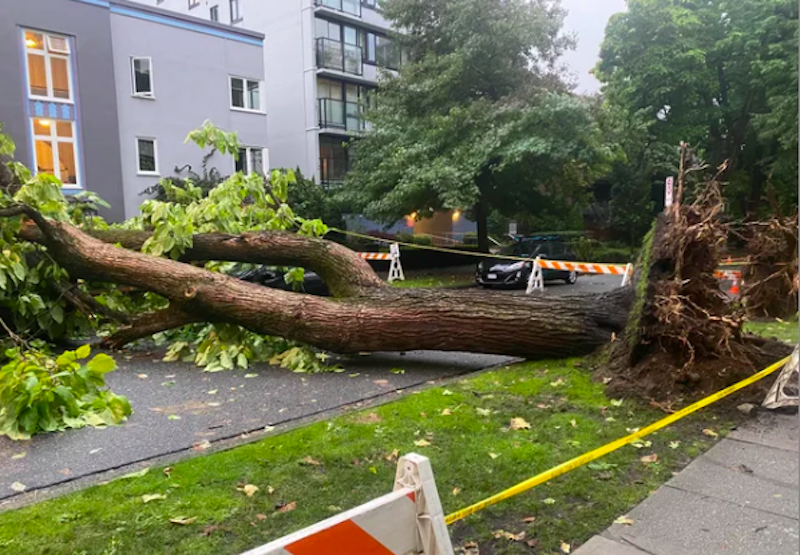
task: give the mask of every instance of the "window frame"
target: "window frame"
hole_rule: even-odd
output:
[[[188,9],[191,10],[199,6],[201,2],[199,1],[201,0],[188,0]]]
[[[154,72],[153,64],[151,56],[131,56],[130,59],[132,93],[132,96],[138,98],[155,99]],[[135,62],[138,60],[147,60],[148,62],[150,92],[140,92],[136,90]]]
[[[241,14],[241,6],[239,0],[229,0],[230,24],[232,25],[240,22],[244,19]],[[236,17],[234,17],[234,12],[235,12]],[[234,11],[234,7],[236,7]]]
[[[142,176],[160,176],[158,155],[157,138],[149,136],[135,136],[135,160],[137,175]],[[142,170],[140,166],[140,148],[139,141],[152,141],[153,145],[153,150],[155,170],[154,171],[146,170]]]
[[[266,114],[265,110],[261,107],[264,103],[263,96],[263,81],[259,79],[245,77],[238,75],[229,75],[229,105],[231,110],[251,113]],[[242,81],[243,85],[243,93],[244,107],[235,106],[233,103],[233,88],[232,83],[234,79],[238,79]],[[253,108],[249,106],[250,100],[248,85],[250,83],[258,83],[258,88],[259,108]]]
[[[62,189],[81,190],[84,188],[82,184],[82,174],[80,161],[79,148],[77,137],[77,126],[75,121],[71,120],[53,118],[37,117],[28,117],[30,134],[32,141],[32,148],[33,167],[34,174],[39,174],[36,147],[37,140],[46,140],[52,143],[52,148],[54,172],[58,171],[57,178],[61,181],[59,158],[58,143],[72,143],[75,171],[76,184],[62,182]],[[50,122],[49,127],[50,131],[50,135],[37,135],[35,131],[35,120],[45,120]],[[70,124],[71,128],[71,137],[60,137],[57,133],[57,122],[65,122]]]
[[[210,21],[215,22],[219,22],[219,4],[210,7],[209,10],[209,17]]]
[[[72,51],[70,43],[70,37],[29,28],[21,28],[21,36],[24,49],[25,71],[25,82],[28,99],[74,104],[74,80],[72,64]],[[31,92],[29,54],[41,56],[44,60],[47,95],[38,95]],[[54,93],[51,59],[62,59],[66,66],[69,98],[56,97]],[[26,42],[25,37],[28,32],[42,35],[42,49],[30,47]],[[49,45],[51,36],[64,39],[66,43],[66,53],[50,50]]]
[[[252,171],[253,163],[252,155],[254,151],[259,151],[261,155],[262,173],[258,175],[266,175],[269,170],[268,161],[268,150],[266,147],[254,146],[241,146],[239,150],[240,152],[239,160],[234,160],[234,172],[241,171],[246,176],[252,175],[254,172]],[[243,160],[243,170],[237,170],[235,166]],[[240,155],[244,150],[244,158]]]

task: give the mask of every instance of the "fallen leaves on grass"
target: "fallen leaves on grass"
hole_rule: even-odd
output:
[[[488,456],[493,459],[498,459],[496,458],[500,457],[500,454],[494,453],[489,451]]]
[[[524,419],[520,417],[515,417],[510,420],[510,428],[514,430],[530,429],[531,427],[530,423]]]
[[[310,466],[315,466],[317,467],[322,465],[322,463],[316,460],[310,456],[306,456],[301,460],[301,464],[303,465]]]
[[[457,487],[454,487],[452,491],[452,495],[455,496],[459,495],[461,488]]]
[[[680,446],[681,442],[679,441],[670,441],[669,444],[669,448],[673,449],[677,449]]]
[[[121,476],[117,479],[120,480],[138,478],[145,476],[150,470],[149,466],[139,471],[133,472]]]
[[[493,535],[495,539],[503,538],[507,539],[511,541],[522,541],[526,535],[525,531],[515,534],[501,529],[493,531]]]
[[[614,520],[614,524],[620,524],[629,526],[633,524],[634,524],[635,521],[626,515],[624,515],[619,517]]]
[[[643,464],[647,465],[658,461],[658,456],[655,452],[651,454],[646,456],[641,457],[640,460]]]
[[[707,436],[714,438],[718,438],[719,434],[715,431],[711,429],[707,428],[706,428],[702,430],[702,433]]]
[[[167,498],[167,496],[163,494],[144,494],[146,495],[142,495],[142,500],[144,504],[157,500],[162,500]]]
[[[552,382],[550,382],[550,386],[555,387],[559,387],[565,384],[565,383],[564,379],[559,377],[558,379]]]
[[[560,547],[561,552],[565,554],[567,554],[571,553],[571,545],[565,542],[561,542]]]
[[[196,517],[177,516],[179,517],[170,518],[169,521],[170,523],[183,526],[192,524],[196,521]]]
[[[479,407],[475,409],[477,413],[482,416],[488,416],[493,412],[489,409],[484,409]]]
[[[620,407],[623,403],[623,399],[613,399],[611,400],[610,401],[610,405],[614,407]]]
[[[533,523],[536,519],[536,517],[532,516],[527,516],[529,517],[524,517],[522,520],[523,523],[527,523],[528,524]]]
[[[442,391],[442,395],[447,396],[452,396],[453,394],[453,392],[447,389],[445,389]]]
[[[388,461],[391,462],[395,462],[398,460],[399,456],[399,451],[398,449],[394,449],[391,453],[387,454],[384,458]]]
[[[418,447],[426,447],[431,445],[431,442],[427,441],[427,440],[423,438],[418,440],[414,441],[414,445]]]
[[[248,497],[254,497],[255,493],[259,491],[259,487],[253,484],[247,484],[238,488],[237,486],[237,491],[241,491],[243,493]]]
[[[552,505],[556,503],[556,500],[552,498],[547,498],[543,500],[543,503],[547,505]]]
[[[296,509],[296,502],[294,501],[280,506],[277,510],[278,513],[285,513],[290,512]]]
[[[480,555],[479,547],[476,541],[467,541],[457,550],[464,555]]]
[[[450,409],[446,408],[442,410],[441,415],[444,416],[448,416],[452,415],[452,411]]]

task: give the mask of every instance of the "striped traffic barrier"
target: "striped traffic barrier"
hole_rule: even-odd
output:
[[[394,491],[391,493],[304,529],[244,553],[243,555],[409,555],[415,554],[434,555],[454,555],[431,465],[427,457],[411,453],[399,459],[396,473]]]
[[[629,284],[633,274],[633,264],[622,265],[595,263],[563,261],[542,259],[540,256],[534,260],[534,264],[528,282],[526,294],[530,294],[536,290],[544,291],[543,269],[550,269],[564,271],[577,272],[588,274],[615,275],[624,277],[620,286],[625,286]]]
[[[365,260],[386,261],[391,261],[390,265],[388,281],[392,282],[396,280],[404,280],[404,275],[400,260],[400,253],[399,244],[393,242],[390,246],[390,253],[358,252],[358,256]]]

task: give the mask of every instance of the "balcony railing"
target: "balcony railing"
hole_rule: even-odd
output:
[[[356,133],[365,130],[365,123],[362,117],[362,106],[358,103],[326,98],[319,98],[318,103],[319,126],[323,129],[330,128]]]
[[[362,49],[358,46],[344,43],[326,38],[318,38],[316,43],[317,59],[317,67],[332,69],[356,75],[363,75]]]
[[[361,0],[315,0],[315,5],[325,7],[360,17],[361,17]]]
[[[342,183],[345,175],[349,169],[348,165],[347,158],[343,157],[335,157],[331,158],[320,158],[320,180],[322,184],[329,185],[337,185]]]

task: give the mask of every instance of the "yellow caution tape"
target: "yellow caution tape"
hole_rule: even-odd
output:
[[[586,464],[671,424],[771,374],[784,365],[791,357],[786,357],[763,370],[733,385],[682,409],[638,431],[552,468],[499,493],[446,516],[445,521],[448,525],[476,513],[485,508],[510,498]]]

